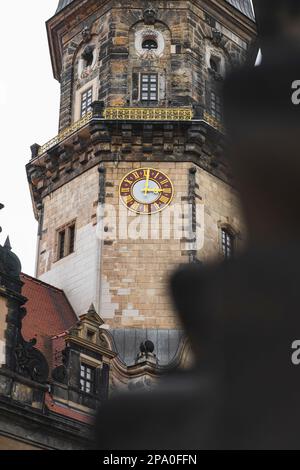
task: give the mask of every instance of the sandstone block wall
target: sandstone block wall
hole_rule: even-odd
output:
[[[61,187],[44,200],[44,220],[38,267],[38,275],[42,280],[65,290],[77,314],[83,314],[93,301],[103,318],[113,327],[172,328],[176,327],[177,323],[168,294],[168,282],[170,274],[179,264],[188,262],[190,245],[186,235],[178,236],[178,232],[174,233],[174,218],[167,216],[168,208],[154,216],[140,216],[128,211],[119,199],[119,185],[123,177],[134,168],[147,167],[160,169],[172,179],[175,192],[170,211],[177,207],[181,210],[187,202],[189,191],[189,170],[193,165],[186,162],[169,163],[165,162],[121,162],[117,167],[112,163],[106,163],[106,204],[116,215],[116,224],[114,232],[114,219],[106,217],[104,221],[107,231],[105,240],[101,242],[97,235],[97,203],[99,188],[99,174],[95,167]],[[197,166],[196,179],[196,188],[197,200],[204,212],[204,246],[196,252],[198,259],[205,262],[217,257],[221,257],[220,230],[222,225],[230,225],[239,238],[244,236],[237,196],[232,187]],[[57,262],[57,229],[72,220],[76,220],[75,252]],[[168,237],[167,224],[170,219],[171,238]],[[189,220],[187,216],[183,221],[185,226],[189,227]],[[120,229],[122,238],[128,231],[128,238],[120,239]],[[122,224],[127,224],[127,230],[123,230]],[[137,238],[132,238],[132,233],[137,233]],[[128,215],[127,221],[123,218]]]

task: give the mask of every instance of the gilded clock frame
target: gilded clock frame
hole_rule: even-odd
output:
[[[128,210],[138,215],[142,215],[149,216],[159,213],[166,209],[173,201],[175,195],[175,191],[173,182],[169,176],[165,173],[159,169],[150,167],[141,167],[137,168],[134,168],[129,171],[122,179],[120,182],[118,192],[119,193],[119,197],[122,203],[126,208]],[[125,202],[121,194],[121,188],[124,181],[130,175],[134,172],[136,171],[140,171],[141,170],[147,170],[154,171],[158,172],[164,176],[168,179],[171,185],[172,190],[172,194],[167,204],[161,208],[153,212],[140,212],[130,208]],[[143,177],[139,178],[141,179],[136,180],[130,188],[130,193],[131,195],[135,200],[137,202],[132,193],[132,190],[135,183],[143,179]],[[152,181],[158,182],[152,178]],[[147,205],[151,205],[153,204],[149,204]]]

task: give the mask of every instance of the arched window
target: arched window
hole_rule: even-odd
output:
[[[221,231],[222,252],[224,259],[228,260],[232,258],[234,254],[235,242],[235,237],[231,231],[226,228],[222,228]]]
[[[142,44],[142,48],[145,50],[153,50],[158,49],[158,44],[156,40],[151,38],[147,38],[149,39],[145,39]]]

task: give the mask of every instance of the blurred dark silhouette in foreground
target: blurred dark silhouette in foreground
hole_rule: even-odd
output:
[[[228,151],[249,230],[249,240],[246,252],[238,258],[222,264],[205,267],[193,265],[184,267],[174,274],[171,283],[171,292],[196,358],[195,369],[167,379],[158,390],[145,394],[130,395],[114,399],[100,412],[97,425],[97,449],[156,449],[188,450],[197,449],[300,449],[299,421],[300,367],[292,364],[293,342],[300,339],[300,134],[300,106],[292,103],[292,83],[300,77],[299,59],[292,54],[288,41],[286,46],[281,42],[282,57],[277,57],[275,62],[269,57],[261,67],[236,71],[226,82],[224,92],[227,127],[230,141]]]
[[[263,60],[275,60],[279,58],[283,59],[283,49],[287,47],[294,50],[300,49],[300,4],[299,0],[253,0],[258,28],[260,43],[263,55]]]

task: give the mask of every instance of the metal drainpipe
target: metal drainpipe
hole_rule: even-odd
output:
[[[97,220],[96,237],[98,237],[97,242],[96,265],[97,274],[96,275],[96,284],[95,289],[96,305],[96,309],[99,315],[101,315],[101,307],[102,287],[101,283],[102,265],[103,240],[101,236],[103,233],[104,228],[103,226],[104,220],[103,220],[105,201],[105,192],[106,174],[106,170],[102,164],[98,167],[99,177],[99,190],[98,199],[97,216]],[[99,236],[101,237],[99,240]]]
[[[39,260],[40,254],[40,244],[42,236],[43,227],[44,215],[44,206],[42,202],[41,204],[39,204],[37,208],[39,212],[38,229],[37,238],[36,249],[36,253],[35,272],[35,276],[37,279],[38,275]]]

